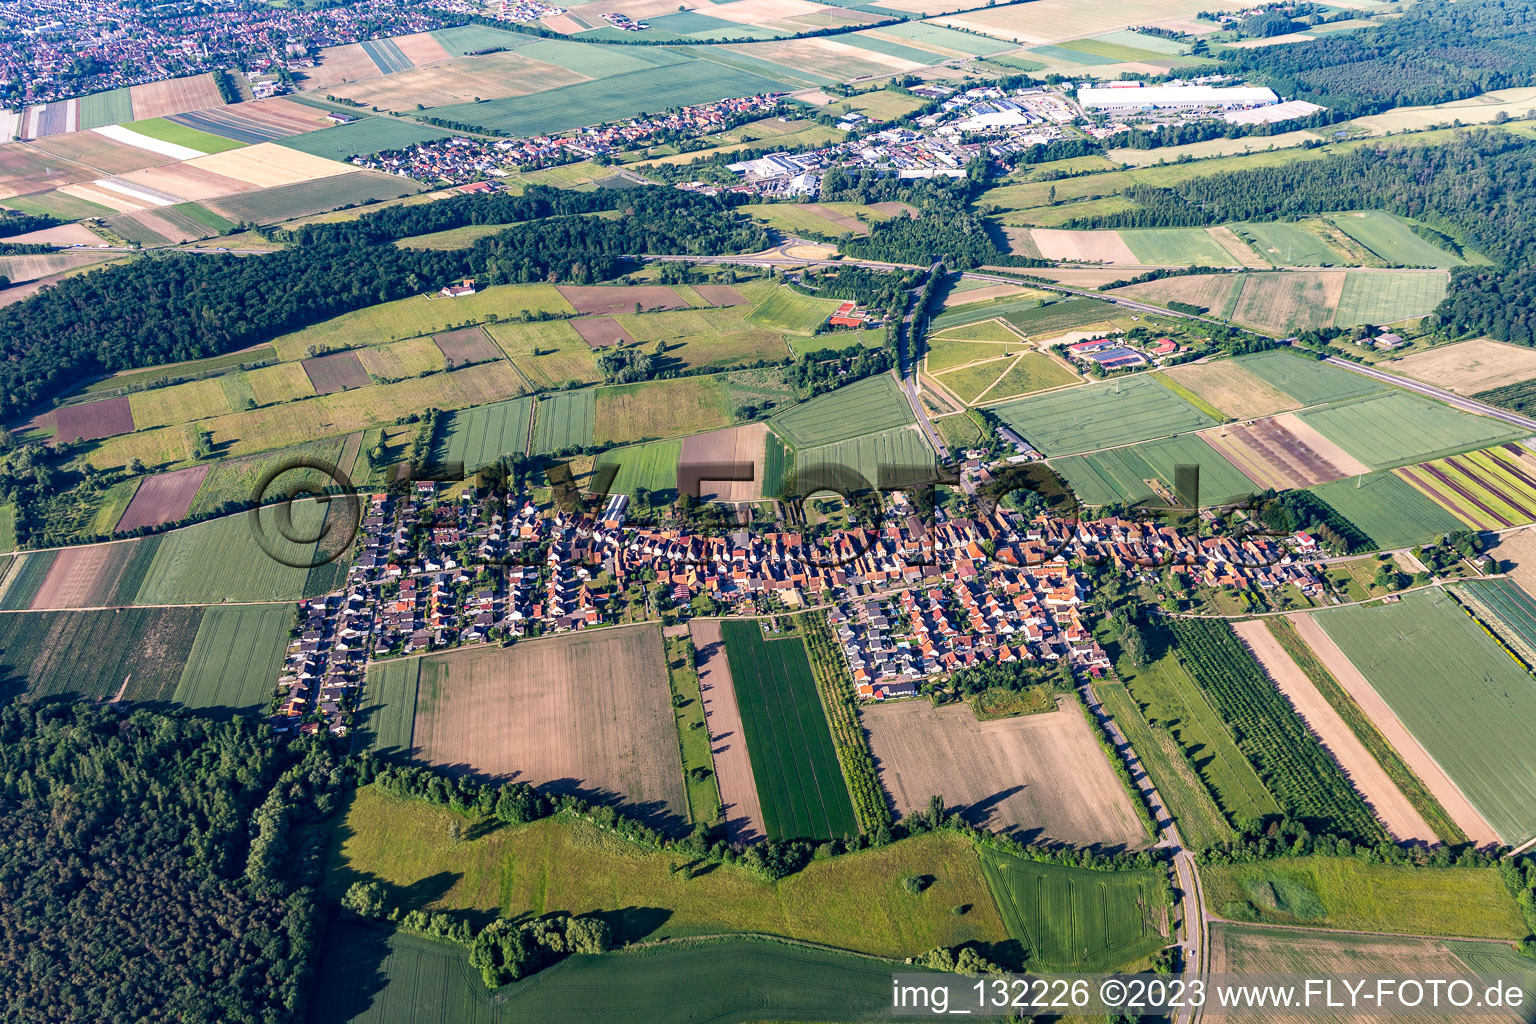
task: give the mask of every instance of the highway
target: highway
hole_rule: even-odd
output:
[[[1336,357],[1327,357],[1325,361],[1339,367],[1440,401],[1462,411],[1493,418],[1536,434],[1536,419],[1496,407],[1419,381],[1389,373],[1373,367],[1360,364]]]

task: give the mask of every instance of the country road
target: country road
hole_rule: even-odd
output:
[[[1323,361],[1361,375],[1436,399],[1462,411],[1493,418],[1536,434],[1536,419],[1496,407],[1425,383],[1337,357],[1330,356]]]

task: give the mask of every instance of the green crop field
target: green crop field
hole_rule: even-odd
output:
[[[1465,264],[1464,260],[1424,239],[1414,232],[1409,224],[1394,215],[1379,211],[1356,211],[1329,215],[1329,219],[1346,234],[1368,248],[1388,264],[1397,266],[1446,268]]]
[[[893,377],[888,374],[878,374],[817,397],[773,417],[769,423],[783,439],[796,448],[810,447],[851,439],[863,434],[877,432],[915,422],[910,404]]]
[[[1151,479],[1161,480],[1171,492],[1175,484],[1174,471],[1177,466],[1192,465],[1200,468],[1197,507],[1230,503],[1255,493],[1253,483],[1197,435],[1182,436],[1054,460],[1051,465],[1065,477],[1082,503],[1089,505],[1116,504],[1129,501],[1147,501],[1162,505],[1145,481]]]
[[[500,348],[527,377],[537,385],[560,388],[569,382],[596,383],[602,380],[593,349],[577,334],[569,319],[532,323],[504,322],[488,325],[488,332]]]
[[[1081,378],[1077,374],[1054,357],[1041,352],[1025,352],[1014,361],[985,395],[988,402],[1030,394],[1035,392],[1078,382]]]
[[[714,101],[724,96],[743,96],[783,90],[781,82],[705,60],[689,60],[669,66],[646,67],[525,96],[430,108],[427,115],[474,125],[520,137],[557,132],[619,119],[643,112]],[[585,47],[607,51],[638,49],[633,47]],[[523,52],[532,56],[539,42],[523,48]]]
[[[0,698],[9,699],[23,692],[33,697],[68,696],[96,700],[113,700],[120,692],[126,701],[170,701],[204,612],[201,608],[173,609],[135,609],[87,612],[45,612],[0,615],[0,651],[4,652],[5,677],[0,683]]]
[[[808,498],[812,492],[806,489],[822,484],[830,490],[842,485],[851,491],[868,487],[897,486],[931,478],[936,456],[918,430],[909,427],[898,427],[826,445],[798,449],[795,454],[793,483],[789,486],[791,493]],[[846,475],[849,470],[858,477],[851,481]]]
[[[478,917],[606,912],[620,941],[659,940],[748,932],[819,943],[879,956],[905,956],[966,942],[1005,943],[1007,938],[970,841],[953,833],[927,834],[845,856],[815,861],[781,881],[769,882],[743,864],[726,864],[679,872],[677,867],[698,862],[680,851],[657,851],[566,813],[523,826],[510,826],[363,787],[332,821],[326,888],[337,900],[354,880],[373,877],[390,888],[393,901],[404,909],[460,911]],[[932,885],[916,898],[902,886],[903,877],[929,876]],[[453,841],[447,827],[455,820],[463,827],[461,840]],[[972,908],[961,916],[950,911],[956,904]]]
[[[1169,634],[1160,629],[1151,636],[1156,641],[1149,664],[1138,668],[1122,658],[1121,675],[1127,690],[1144,718],[1165,728],[1228,819],[1239,823],[1279,811],[1278,805],[1233,740],[1229,731],[1173,651]]]
[[[1530,663],[1536,663],[1536,600],[1509,577],[1475,581],[1452,588],[1454,594],[1465,604],[1509,646]]]
[[[219,153],[244,147],[244,143],[195,129],[161,118],[151,118],[129,123],[125,127],[134,132],[154,139],[193,149],[205,154]]]
[[[1376,469],[1428,460],[1521,437],[1529,433],[1496,420],[1458,411],[1428,399],[1397,390],[1384,394],[1334,406],[1299,413],[1302,420],[1362,462]]]
[[[884,35],[895,36],[912,40],[920,44],[928,43],[945,49],[978,56],[984,56],[1001,52],[1013,48],[1011,43],[969,33],[962,32],[925,22],[905,22],[900,24],[882,27],[879,31]]]
[[[471,473],[506,456],[526,454],[528,446],[535,399],[525,397],[449,413],[439,421],[432,456],[434,464],[463,463],[465,472]]]
[[[133,120],[130,88],[124,87],[83,97],[79,100],[79,129],[84,130],[115,124],[123,124]]]
[[[1344,857],[1312,857],[1303,859],[1278,859],[1249,864],[1201,866],[1201,876],[1206,905],[1218,916],[1255,915],[1264,922],[1380,932],[1516,939],[1526,933],[1518,911],[1496,868],[1416,868],[1371,863]]]
[[[738,366],[783,359],[789,354],[783,334],[751,324],[744,306],[723,308],[702,308],[616,316],[614,321],[631,335],[642,349],[652,352],[660,342],[665,348],[662,366],[667,369]],[[823,343],[840,348],[848,343],[827,338]]]
[[[993,407],[991,411],[1046,455],[1065,455],[1195,430],[1212,425],[1216,422],[1148,376],[1137,376],[1068,389]]]
[[[758,622],[732,620],[721,623],[731,674],[741,711],[743,729],[761,801],[765,831],[771,839],[826,838],[855,834],[858,830],[847,787],[842,776],[803,642],[798,638],[765,640]]]
[[[477,24],[459,26],[435,30],[430,33],[450,54],[458,56],[495,49],[514,49],[535,41],[528,35],[496,29]]]
[[[536,410],[532,452],[536,454],[546,454],[572,447],[584,447],[592,445],[596,392],[593,388],[575,391],[554,393],[542,396]]]
[[[1451,531],[1465,528],[1456,517],[1392,472],[1378,472],[1359,478],[1352,477],[1312,487],[1309,491],[1370,537],[1378,547],[1389,549],[1427,543]]]
[[[1335,326],[1346,327],[1369,323],[1380,325],[1427,314],[1446,297],[1448,279],[1444,274],[1415,272],[1362,271],[1346,273],[1343,289],[1333,321]]]
[[[785,286],[775,289],[753,308],[746,318],[751,322],[770,329],[805,335],[809,335],[839,307],[841,300],[827,299],[806,295]]]
[[[678,467],[681,460],[682,439],[671,439],[613,449],[599,455],[594,462],[594,487],[599,470],[606,466],[618,466],[617,473],[606,489],[606,493],[621,493],[633,495],[638,488],[645,488],[670,501],[676,497]]]
[[[345,443],[345,437],[334,437],[277,450],[263,455],[217,462],[212,466],[189,507],[189,515],[204,515],[212,513],[231,502],[246,506],[251,502],[266,475],[278,468],[292,466],[300,459],[313,459],[328,464],[337,464]],[[273,478],[273,486],[285,488],[295,488],[306,483],[321,486],[330,485],[331,479],[320,470],[295,468]],[[345,473],[349,467],[338,467]]]
[[[1123,230],[1119,232],[1121,238],[1140,262],[1152,265],[1227,267],[1237,265],[1236,260],[1202,228],[1150,228]]]
[[[263,710],[274,696],[289,638],[288,631],[293,621],[293,610],[287,605],[209,607],[202,620],[174,696],[177,702],[196,709],[227,709],[250,712]]]
[[[0,610],[9,611],[24,610],[30,607],[37,595],[57,555],[57,550],[39,552],[24,552],[17,555],[16,560],[3,579],[3,587],[0,591]]]
[[[581,1024],[597,1020],[643,1020],[649,1024],[691,1024],[696,1021],[743,1022],[768,1019],[803,1021],[880,1021],[889,1019],[891,964],[831,951],[744,938],[619,953],[573,956],[527,979],[490,992],[460,947],[349,922],[336,925],[321,958],[311,1018],[341,1024],[500,1024],[528,1021]]]
[[[315,156],[344,161],[354,156],[369,155],[386,150],[400,150],[414,144],[450,137],[451,133],[403,119],[380,117],[364,117],[347,124],[334,126],[278,140],[279,145]]]
[[[1310,230],[1302,224],[1287,222],[1250,222],[1232,225],[1233,231],[1256,250],[1264,258],[1277,265],[1312,267],[1346,266],[1351,262],[1346,255],[1326,242],[1321,235]]]
[[[983,870],[1011,935],[1029,950],[1031,967],[1052,970],[1106,970],[1140,959],[1166,944],[1166,907],[1157,871],[1105,872],[1029,860],[989,846],[979,847]]]
[[[1115,318],[1119,312],[1113,304],[1095,299],[1070,299],[1005,314],[1003,318],[1030,337],[1047,338]]]
[[[1032,291],[1021,296],[1017,295],[1000,299],[967,304],[943,311],[929,321],[930,333],[939,333],[980,321],[1001,318],[1007,319],[1010,315],[1021,314],[1039,307],[1043,292]]]
[[[1397,604],[1336,609],[1315,615],[1321,625],[1505,842],[1517,846],[1536,835],[1536,680],[1506,652],[1447,594],[1432,591],[1407,595]]]
[[[374,664],[368,669],[363,697],[355,720],[358,737],[356,747],[379,753],[408,754],[413,746],[413,731],[421,658],[407,658]]]
[[[262,533],[282,560],[271,557],[257,541],[251,513],[216,519],[161,535],[157,552],[132,603],[144,605],[163,604],[212,604],[227,601],[295,601],[302,596],[316,542],[289,541],[280,535],[271,508],[261,512]],[[291,536],[318,538],[327,505],[310,500],[292,504]]]
[[[348,205],[361,206],[375,201],[390,200],[419,191],[421,186],[406,179],[370,172],[354,171],[276,187],[237,194],[209,201],[224,219],[255,224],[272,224],[291,219],[329,211]]]
[[[934,374],[975,362],[998,359],[1018,354],[1027,344],[1020,339],[1015,339],[1011,347],[991,342],[977,342],[931,337],[926,343],[926,371]],[[1005,364],[1000,364],[996,369],[1000,371]]]

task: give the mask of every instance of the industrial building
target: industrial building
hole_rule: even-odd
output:
[[[1076,98],[1086,113],[1133,113],[1161,109],[1193,110],[1198,109],[1227,109],[1262,106],[1278,103],[1278,96],[1268,87],[1219,87],[1200,85],[1172,85],[1128,87],[1132,83],[1118,83],[1110,85],[1079,88]]]

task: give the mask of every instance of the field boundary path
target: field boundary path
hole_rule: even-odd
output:
[[[1194,854],[1184,847],[1177,825],[1131,744],[1099,700],[1089,680],[1083,679],[1078,686],[1086,707],[1109,736],[1117,754],[1122,758],[1133,780],[1148,803],[1159,831],[1159,838],[1154,848],[1170,850],[1179,895],[1179,910],[1185,937],[1172,943],[1181,947],[1184,961],[1184,974],[1189,981],[1202,978],[1208,971],[1208,922],[1212,919],[1206,910]],[[1174,1024],[1197,1024],[1200,1007],[1185,1006],[1174,1016]]]

